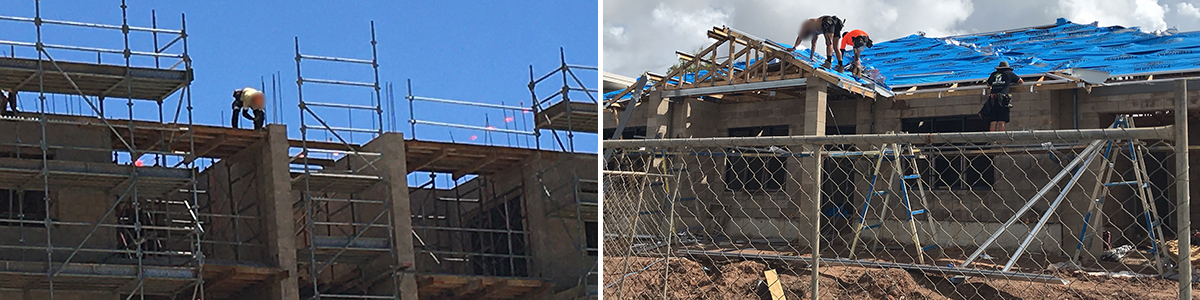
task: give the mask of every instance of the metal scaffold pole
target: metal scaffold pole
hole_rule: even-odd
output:
[[[47,125],[45,98],[44,57],[43,56],[45,50],[43,45],[41,14],[40,0],[35,0],[35,20],[38,60],[38,70],[37,74],[39,83],[39,122],[41,138],[39,145],[40,145],[42,165],[40,176],[43,182],[43,191],[49,191],[49,151],[47,143],[46,125]],[[44,219],[44,225],[46,233],[47,275],[49,294],[49,299],[54,300],[54,284],[52,231],[51,219],[48,213],[46,213]],[[43,192],[43,203],[46,211],[49,212],[50,203],[49,193]],[[16,93],[15,90],[10,93]]]

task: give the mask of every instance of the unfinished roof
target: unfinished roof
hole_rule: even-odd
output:
[[[1061,18],[1051,25],[986,33],[937,38],[914,35],[876,44],[873,49],[862,52],[864,64],[879,70],[886,83],[899,92],[915,87],[919,89],[929,86],[985,80],[1000,61],[1008,61],[1020,76],[1037,76],[1070,69],[1084,69],[1110,73],[1108,78],[1160,74],[1192,73],[1200,70],[1200,32],[1147,34],[1135,27],[1129,28],[1118,26],[1100,27],[1095,24],[1077,24]]]
[[[685,62],[664,76],[656,76],[652,79],[666,97],[696,96],[757,95],[765,91],[795,91],[806,86],[808,77],[817,77],[846,92],[872,98],[878,95],[886,97],[892,96],[890,89],[869,79],[852,77],[847,73],[816,68],[817,63],[808,59],[807,50],[790,52],[785,50],[788,46],[766,39],[759,38],[728,27],[715,27],[706,34],[716,42],[695,54],[677,52],[678,56]],[[618,91],[604,95],[608,98],[617,96]]]
[[[1162,79],[1200,74],[1200,32],[1175,33],[1171,32],[1145,33],[1135,27],[1129,28],[1118,26],[1101,27],[1094,24],[1077,24],[1060,18],[1055,24],[994,32],[937,38],[914,35],[875,44],[873,48],[862,53],[862,60],[868,71],[863,78],[854,78],[847,73],[817,69],[816,73],[835,77],[833,82],[845,89],[863,88],[888,89],[877,93],[886,97],[909,98],[926,97],[921,93],[935,93],[945,96],[983,88],[982,83],[1000,61],[1009,61],[1016,73],[1030,81],[1036,81],[1038,90],[1082,87],[1108,82]],[[824,56],[818,53],[812,61],[808,60],[809,49],[798,49],[789,57],[762,57],[766,64],[758,64],[758,58],[740,58],[725,68],[711,70],[718,76],[708,76],[708,69],[693,73],[668,75],[668,84],[701,85],[711,77],[722,77],[731,69],[736,73],[741,73],[748,64],[752,67],[783,61],[803,63],[803,69],[811,69],[814,63],[824,61]],[[731,32],[765,44],[776,51],[790,46],[764,39],[759,39],[727,29]],[[786,80],[785,76],[766,76],[768,81],[780,82]],[[619,91],[605,94],[606,100],[618,96]],[[680,52],[680,57],[686,60],[696,59]],[[723,29],[715,29],[708,34],[715,39],[714,32],[719,33]],[[1098,74],[1098,79],[1081,80]],[[846,54],[845,60],[852,59],[852,54]]]

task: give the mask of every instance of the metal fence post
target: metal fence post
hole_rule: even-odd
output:
[[[813,257],[811,265],[811,270],[812,274],[810,285],[811,294],[810,299],[819,299],[819,283],[820,275],[819,271],[820,259],[820,249],[821,231],[820,227],[822,196],[821,198],[822,172],[823,170],[821,152],[823,144],[808,145],[815,148],[812,150],[814,163],[810,167],[814,169],[809,178],[813,179],[811,183],[815,192],[809,196],[812,200],[814,208],[813,211],[812,231],[810,239]]]
[[[1178,254],[1179,260],[1179,299],[1191,299],[1192,278],[1190,253],[1191,235],[1190,206],[1188,138],[1188,120],[1187,79],[1176,80],[1175,101],[1176,105],[1175,124],[1176,142],[1176,181],[1178,226],[1177,231],[1179,247]]]

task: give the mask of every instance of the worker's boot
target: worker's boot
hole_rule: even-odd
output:
[[[828,58],[821,66],[823,68],[827,69],[827,70],[831,68],[831,62]]]

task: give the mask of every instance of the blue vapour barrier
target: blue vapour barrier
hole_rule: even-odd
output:
[[[1113,76],[1180,71],[1200,68],[1200,32],[1153,34],[1119,26],[1099,27],[1094,24],[1077,24],[1061,18],[1053,26],[998,33],[936,38],[913,35],[876,44],[862,53],[863,64],[877,68],[886,78],[886,83],[892,86],[917,85],[934,83],[984,80],[1000,61],[1008,61],[1018,75],[1036,74],[1072,68],[1080,68],[1108,72]],[[853,58],[851,53],[843,59]]]

